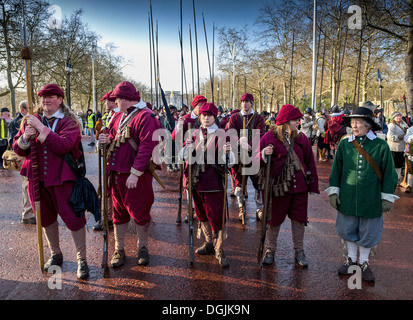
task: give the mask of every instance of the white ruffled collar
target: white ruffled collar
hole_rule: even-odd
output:
[[[65,115],[64,114],[60,108],[52,115],[52,116],[48,118],[46,115],[44,111],[43,112],[43,117],[45,117],[49,119],[53,118],[62,119],[63,119]]]
[[[366,135],[366,136],[369,140],[373,140],[377,138],[377,136],[371,131],[373,130],[369,130],[369,131]],[[349,137],[348,142],[351,142],[355,140],[356,138],[357,137],[353,134]]]

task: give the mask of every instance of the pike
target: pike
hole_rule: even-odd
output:
[[[103,236],[104,242],[103,249],[103,253],[101,266],[105,269],[108,267],[108,238],[109,234],[108,219],[108,188],[107,165],[107,149],[104,145],[103,150],[103,156],[102,154],[103,162],[103,191],[103,211],[101,214],[103,217]],[[106,128],[103,129],[103,134],[106,134]],[[101,163],[101,159],[99,159],[99,164]]]
[[[191,169],[192,155],[192,151],[189,147],[188,150],[188,202],[188,219],[189,241],[189,247],[190,261],[191,267],[194,263],[194,251],[193,230],[193,222],[192,201],[192,174]],[[188,136],[191,136],[191,125],[192,124],[188,123],[188,131],[190,135]]]
[[[164,105],[168,122],[168,125],[172,127],[171,123],[175,120],[173,120],[172,115],[168,106],[168,104],[163,90],[160,82],[159,79],[157,79],[161,95],[163,105]],[[181,218],[182,198],[182,193],[183,173],[183,164],[181,164],[180,167],[180,191],[178,199],[179,201],[178,213],[176,221],[177,224],[181,222]]]
[[[193,7],[194,25],[195,42],[196,52],[197,71],[197,93],[199,96],[200,92],[200,84],[199,69],[199,65],[198,48],[197,33],[196,14],[195,4],[195,0],[193,0]]]
[[[210,55],[209,56],[208,42],[207,33],[205,23],[204,15],[202,12],[204,30],[205,35],[206,47],[207,52],[208,62],[210,77],[211,88],[212,96],[212,103],[214,103],[214,82],[211,68]]]
[[[259,264],[261,268],[263,264],[263,258],[262,260],[264,245],[266,234],[267,223],[269,215],[269,198],[271,198],[271,187],[269,182],[270,178],[271,159],[271,155],[268,155],[267,158],[266,174],[265,178],[264,195],[264,204],[262,224],[261,229],[259,249],[257,253],[257,257],[258,263]],[[269,146],[273,147],[272,146],[271,143]]]
[[[36,143],[35,139],[31,139],[30,144],[30,152],[32,163],[34,198],[37,231],[38,245],[39,264],[42,272],[44,271],[44,259],[43,244],[41,220],[41,212],[39,182],[38,159],[38,152]],[[24,4],[23,0],[21,1],[22,9],[23,31],[23,46],[20,53],[20,57],[25,61],[25,65],[26,85],[28,100],[28,106],[29,114],[34,115],[33,104],[32,77],[31,70],[31,61],[32,53],[30,48],[27,43],[26,30],[25,16],[24,9]]]
[[[246,184],[247,184],[245,172],[246,152],[243,148],[242,151],[242,157],[243,155],[242,162],[242,172],[241,170],[242,176],[242,222],[243,226],[245,224],[246,210],[246,202],[245,204],[246,198]],[[245,136],[246,126],[246,119],[244,116],[243,123],[243,133]]]

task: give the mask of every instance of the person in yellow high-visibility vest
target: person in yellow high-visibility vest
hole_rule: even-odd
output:
[[[9,116],[9,109],[7,108],[3,108],[1,109],[0,122],[0,169],[3,169],[3,162],[2,157],[3,153],[7,150],[8,144],[8,124],[9,124],[11,120]]]
[[[91,143],[88,144],[88,146],[94,146],[95,144],[95,127],[97,119],[97,117],[95,113],[90,109],[88,109],[87,114],[87,125],[91,139]]]

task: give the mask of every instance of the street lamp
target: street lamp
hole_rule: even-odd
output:
[[[69,107],[71,108],[70,88],[70,75],[72,71],[72,67],[70,61],[70,59],[67,60],[65,71],[66,69],[67,73],[67,102]]]

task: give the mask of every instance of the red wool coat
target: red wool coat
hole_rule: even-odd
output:
[[[302,171],[296,171],[291,184],[287,193],[283,196],[276,198],[272,196],[272,218],[268,223],[272,226],[276,226],[281,225],[287,215],[293,220],[303,223],[307,223],[308,203],[308,192],[314,193],[318,194],[318,176],[311,144],[308,138],[301,132],[295,139],[294,150],[306,173],[310,170],[311,174],[310,183],[307,185],[306,179]],[[262,156],[262,150],[270,144],[274,145],[274,151],[271,158],[270,176],[276,179],[281,172],[285,163],[288,152],[282,142],[275,137],[271,130],[263,136],[260,142],[260,152],[257,152],[257,156],[260,157],[262,165],[265,165]]]
[[[77,160],[81,155],[81,151],[77,148],[81,140],[81,135],[79,125],[74,120],[66,116],[62,119],[54,120],[58,121],[54,133],[47,126],[41,133],[36,135],[36,143],[38,152],[39,170],[39,180],[44,182],[45,187],[61,185],[64,181],[75,181],[76,177],[69,165],[63,160],[62,156],[71,151]],[[33,179],[31,149],[22,149],[19,145],[19,139],[24,134],[27,124],[22,128],[13,139],[13,150],[20,156],[26,157],[21,169],[20,174],[30,179]],[[35,116],[41,120],[40,116],[36,115]]]

